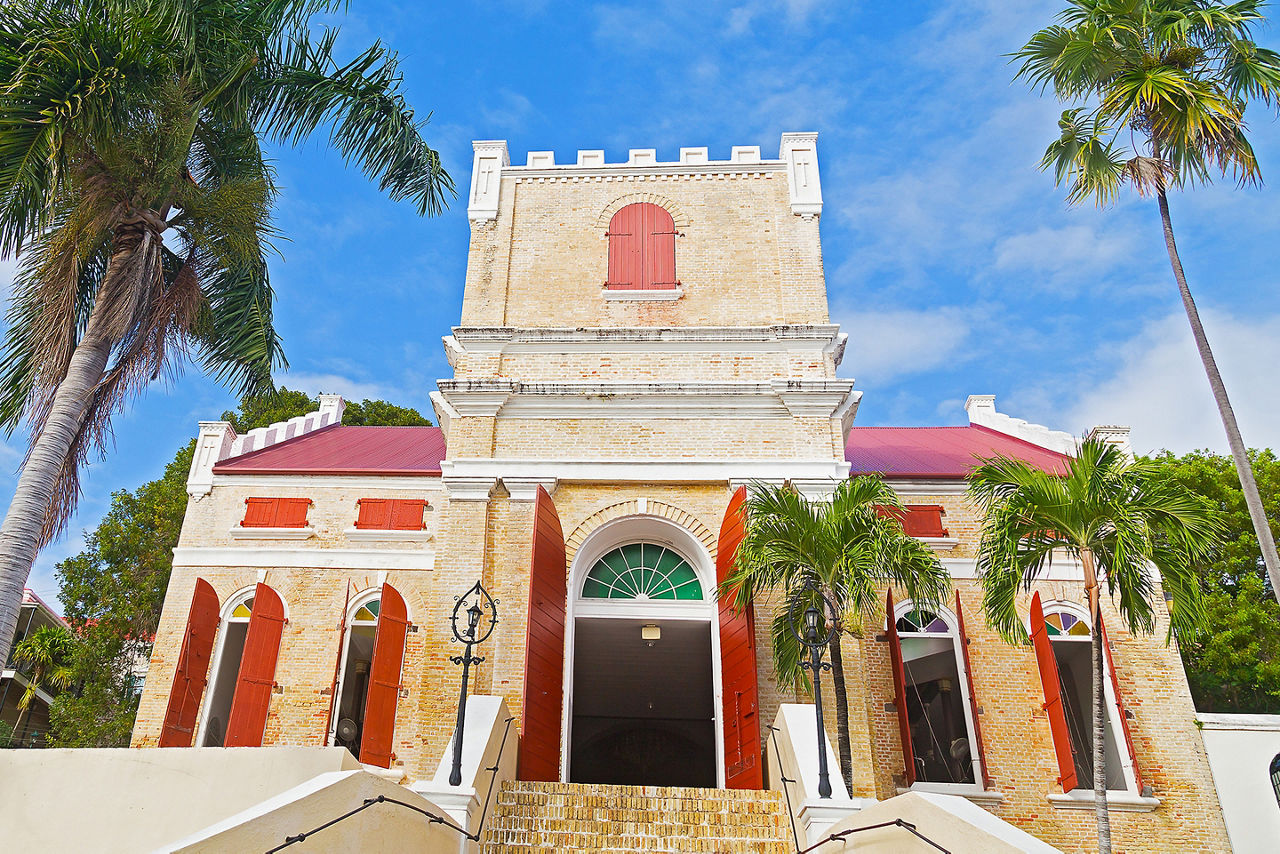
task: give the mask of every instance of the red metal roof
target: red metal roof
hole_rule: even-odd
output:
[[[440,464],[445,455],[445,442],[442,431],[437,427],[375,427],[334,425],[216,464],[213,471],[220,474],[315,474],[404,476],[441,475]]]
[[[955,427],[852,427],[846,446],[846,458],[851,464],[852,475],[878,473],[890,478],[965,478],[981,459],[1001,455],[1024,461],[1049,472],[1065,474],[1069,457],[988,428],[977,426]]]

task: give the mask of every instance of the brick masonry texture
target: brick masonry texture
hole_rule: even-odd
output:
[[[217,477],[210,495],[190,502],[179,546],[221,556],[210,565],[178,565],[173,573],[134,734],[135,747],[157,744],[196,577],[208,579],[223,600],[263,579],[280,593],[288,611],[265,739],[268,744],[323,745],[346,596],[377,587],[384,574],[373,567],[382,557],[420,568],[387,570],[384,578],[404,595],[415,630],[408,635],[395,735],[395,762],[413,781],[431,777],[451,735],[460,680],[447,623],[455,598],[480,578],[500,603],[501,620],[474,675],[473,691],[503,695],[514,716],[522,717],[533,502],[496,481],[489,499],[463,500],[439,480]],[[497,220],[474,224],[461,324],[471,327],[675,327],[828,323],[817,219],[790,213],[785,173],[764,168],[752,174],[567,180],[504,176]],[[827,417],[604,417],[610,401],[600,399],[602,417],[457,416],[449,425],[448,460],[459,461],[843,460],[842,425]],[[1227,851],[1226,835],[1177,649],[1164,643],[1164,620],[1153,637],[1133,637],[1112,617],[1107,624],[1141,773],[1162,803],[1153,812],[1112,812],[1117,851]],[[735,831],[678,850],[768,851],[777,841],[740,816],[773,809],[776,795],[662,791],[617,793],[609,788],[521,784],[502,791],[488,852],[582,848],[589,833],[602,850],[664,850],[662,839],[720,822]],[[971,639],[972,675],[997,802],[982,800],[991,811],[1068,852],[1095,849],[1092,812],[1053,806],[1057,770],[1032,649],[1007,645],[984,626],[977,581],[957,579]],[[778,342],[703,352],[629,344],[577,352],[514,348],[503,355],[465,350],[457,359],[455,378],[535,382],[746,383],[835,377],[832,355]],[[562,480],[550,485],[566,540],[569,573],[587,536],[603,524],[645,513],[684,527],[711,562],[731,488],[725,480],[667,483]],[[895,796],[903,764],[884,630],[884,614],[878,611],[853,621],[860,631],[843,639],[855,797]],[[607,267],[607,214],[640,193],[672,209],[678,229],[677,270],[685,295],[670,303],[610,302],[600,295]],[[350,540],[358,498],[426,498],[427,542]],[[248,496],[310,497],[313,537],[300,541],[232,538]],[[981,521],[959,493],[903,494],[904,502],[944,506],[944,525],[959,543],[938,552],[943,559],[973,559]],[[771,600],[757,602],[757,647],[761,724],[773,722],[779,703],[805,699],[775,677],[769,654]],[[1080,581],[1039,583],[1042,598],[1081,601]],[[295,567],[260,566],[263,549],[287,550]],[[657,828],[655,813],[675,809],[681,819]],[[826,691],[828,732],[835,737],[834,696]],[[346,549],[352,565],[334,566],[325,554]],[[733,801],[734,821],[721,821]]]

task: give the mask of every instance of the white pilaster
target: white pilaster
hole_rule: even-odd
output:
[[[187,482],[187,494],[195,499],[208,495],[211,491],[213,480],[213,467],[220,461],[229,455],[237,434],[228,421],[201,421],[195,450]]]
[[[788,177],[791,209],[795,215],[810,216],[820,215],[823,206],[816,148],[817,132],[785,133],[781,136],[780,157],[785,163]]]
[[[473,169],[467,216],[473,221],[490,221],[497,218],[502,169],[510,165],[508,148],[506,140],[482,140],[473,142]]]

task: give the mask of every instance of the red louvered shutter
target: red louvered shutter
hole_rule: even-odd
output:
[[[725,786],[731,789],[763,789],[763,771],[761,759],[761,740],[758,713],[758,682],[755,643],[754,611],[750,604],[742,613],[734,610],[732,592],[719,598],[719,630],[721,661],[722,706],[725,764]],[[736,554],[745,534],[745,487],[739,487],[731,498],[719,533],[717,553],[717,586],[727,580],[736,569]]]
[[[276,527],[285,528],[302,528],[306,526],[308,510],[312,502],[305,498],[282,498],[276,499],[277,503]]]
[[[159,743],[160,747],[191,747],[200,703],[206,684],[210,658],[219,620],[219,600],[212,586],[202,578],[197,578],[181,650],[171,689]]]
[[[423,499],[396,499],[391,502],[389,523],[391,530],[416,531],[423,529],[423,519],[426,503]]]
[[[1030,617],[1032,630],[1031,635],[1041,679],[1045,702],[1043,707],[1048,717],[1060,775],[1057,781],[1061,784],[1064,792],[1070,792],[1078,786],[1075,764],[1062,701],[1060,679],[1051,640],[1048,635],[1039,593],[1032,597]]]
[[[1101,639],[1106,655],[1106,663],[1109,671],[1112,684],[1115,709],[1120,721],[1138,793],[1143,793],[1144,785],[1139,768],[1131,732],[1128,723],[1128,715],[1122,699],[1118,678],[1111,651],[1109,640],[1101,614],[1099,614],[1098,621],[1101,632]]]
[[[942,526],[942,517],[946,510],[940,505],[906,505],[901,508],[877,505],[876,510],[878,515],[883,518],[892,518],[897,520],[907,535],[915,537],[947,537],[949,532]]]
[[[618,289],[643,289],[643,254],[644,236],[641,206],[637,204],[624,206],[611,217],[607,234],[609,242],[609,263],[606,287]]]
[[[257,583],[256,590],[238,677],[230,711],[224,746],[261,746],[267,720],[281,638],[285,621],[283,604],[276,592],[265,583]]]
[[[359,511],[355,528],[360,529],[375,529],[384,530],[390,528],[391,512],[391,506],[389,500],[361,498],[358,503]]]
[[[895,705],[898,717],[905,773],[904,777],[906,786],[912,786],[916,779],[914,751],[907,709],[905,675],[900,641],[896,627],[894,602],[891,589],[886,597],[887,631],[895,696]]]
[[[527,620],[523,729],[520,744],[518,775],[520,780],[553,782],[559,780],[563,694],[565,628],[567,596],[567,574],[565,544],[559,518],[550,495],[540,486],[535,497],[529,602]]]
[[[657,204],[642,204],[645,240],[643,251],[643,287],[653,289],[674,289],[677,284],[675,269],[675,227],[671,214]]]
[[[966,630],[959,591],[955,593],[955,605],[962,656],[969,696],[971,713],[975,736],[977,743],[976,748],[980,764],[984,789],[991,789],[993,781],[988,768],[981,728],[981,724],[978,709],[968,648],[970,642]]]
[[[276,499],[270,498],[245,498],[246,513],[241,527],[274,527],[277,513]]]
[[[392,751],[395,721],[408,625],[406,605],[401,595],[390,584],[384,583],[381,589],[381,600],[370,672],[360,750],[360,762],[388,768],[394,755]]]

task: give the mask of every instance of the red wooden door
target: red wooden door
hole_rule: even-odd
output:
[[[219,620],[219,600],[212,586],[202,578],[197,578],[180,654],[169,697],[168,705],[159,742],[160,747],[191,747],[200,702],[206,685],[210,659]]]
[[[535,499],[529,601],[527,619],[525,678],[523,705],[524,715],[518,770],[519,779],[531,781],[559,781],[559,775],[563,702],[564,650],[567,595],[567,574],[565,544],[559,518],[551,498],[544,488],[539,487]]]
[[[730,591],[719,599],[719,632],[721,661],[722,707],[725,765],[725,786],[731,789],[759,789],[763,787],[760,729],[758,715],[758,690],[753,609],[750,605],[742,612],[734,611],[733,595]],[[717,585],[721,584],[732,575],[736,567],[736,554],[745,532],[745,487],[740,487],[732,496],[720,529],[717,554]]]
[[[1142,793],[1144,785],[1138,765],[1134,744],[1128,722],[1128,714],[1122,699],[1118,678],[1111,651],[1109,639],[1100,613],[1098,621],[1101,634],[1101,639],[1106,655],[1106,662],[1112,685],[1115,711],[1119,718],[1126,744],[1126,748],[1132,767],[1138,794]]]
[[[968,690],[975,737],[977,742],[976,748],[981,768],[983,787],[987,789],[992,789],[992,780],[987,764],[975,690],[974,689],[972,669],[968,650],[969,640],[966,630],[959,591],[955,593],[955,604],[962,658]]]
[[[895,705],[898,717],[904,766],[904,778],[906,787],[913,785],[916,779],[915,760],[906,700],[905,674],[900,641],[897,631],[893,595],[889,589],[886,599],[887,631],[894,687]]]
[[[1045,702],[1043,707],[1048,716],[1059,772],[1058,781],[1066,793],[1078,787],[1075,764],[1062,701],[1059,675],[1051,640],[1048,635],[1039,593],[1032,597],[1030,614],[1033,644],[1040,674]]]
[[[265,583],[257,583],[253,606],[223,746],[261,746],[267,720],[281,638],[285,621],[283,604],[277,593]]]
[[[360,762],[390,768],[397,703],[399,695],[408,623],[406,605],[401,595],[389,584],[383,583],[381,594],[381,601],[377,624],[373,657],[371,663],[360,752]]]

